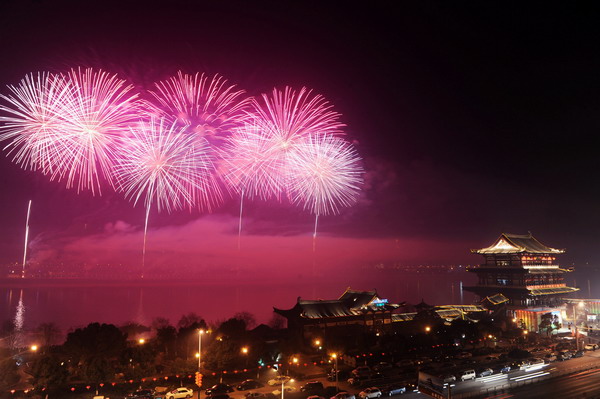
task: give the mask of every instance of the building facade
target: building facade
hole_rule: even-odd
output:
[[[550,313],[556,313],[564,304],[563,296],[579,290],[573,287],[568,287],[564,281],[564,274],[570,271],[560,267],[557,260],[558,255],[563,254],[566,250],[548,247],[540,242],[530,234],[520,235],[503,233],[490,247],[473,250],[471,252],[484,256],[484,262],[478,266],[468,269],[479,277],[477,285],[464,288],[478,295],[483,299],[499,294],[507,298],[506,308],[529,329],[536,329],[539,317],[534,315]]]

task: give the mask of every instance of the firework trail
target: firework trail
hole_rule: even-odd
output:
[[[296,146],[290,157],[291,168],[289,174],[289,192],[291,200],[294,204],[301,206],[315,215],[315,226],[313,236],[313,251],[316,239],[318,219],[320,215],[339,214],[340,208],[350,206],[356,203],[359,194],[363,171],[360,158],[352,146],[343,139],[325,134],[327,135],[312,135],[304,142]]]
[[[146,103],[152,114],[164,118],[170,122],[176,122],[180,125],[189,127],[188,132],[208,139],[225,137],[234,128],[243,124],[246,118],[246,110],[250,104],[250,100],[243,90],[237,90],[235,85],[229,85],[223,77],[216,74],[212,77],[198,73],[194,75],[185,74],[180,71],[176,75],[166,80],[155,83],[156,91],[149,91],[155,101]]]
[[[238,232],[238,248],[241,234],[243,203],[245,197],[267,199],[275,196],[279,201],[286,190],[290,164],[289,155],[300,142],[312,134],[342,134],[343,124],[338,120],[340,115],[332,110],[332,106],[321,95],[313,95],[309,89],[301,88],[298,92],[286,86],[283,91],[274,89],[271,95],[263,94],[261,98],[252,100],[252,109],[247,115],[249,121],[241,127],[236,128],[233,134],[227,141],[221,154],[223,162],[222,177],[230,189],[240,194],[240,216]]]
[[[187,207],[191,210],[196,207],[202,210],[210,211],[222,201],[222,196],[213,174],[214,168],[209,145],[205,140],[199,140],[191,135],[185,133],[185,127],[179,127],[162,119],[152,118],[148,121],[142,121],[137,126],[129,128],[131,134],[127,139],[126,144],[119,153],[118,161],[115,167],[115,173],[118,189],[124,192],[125,196],[136,204],[142,199],[146,210],[142,256],[142,269],[145,264],[146,241],[150,209],[155,203],[159,213],[163,210],[170,212]]]
[[[22,273],[21,277],[25,279],[25,269],[27,254],[28,241],[29,231],[29,223],[32,200],[30,200],[28,204],[27,217],[26,216],[25,235],[25,240],[24,251],[22,269]]]
[[[45,73],[26,75],[17,86],[8,85],[9,95],[0,94],[0,98],[7,104],[0,104],[0,110],[5,114],[0,116],[0,121],[4,123],[0,128],[0,140],[9,141],[4,148],[12,156],[12,160],[23,168],[30,170],[40,170],[46,173],[52,173],[54,169],[54,159],[57,135],[62,130],[63,120],[60,111],[60,104],[67,102],[66,98],[69,94],[70,87],[62,77]]]
[[[283,169],[277,164],[277,160],[269,156],[271,141],[269,136],[255,126],[248,125],[243,128],[237,130],[230,136],[226,138],[219,152],[220,164],[220,176],[226,184],[227,189],[240,195],[240,206],[238,230],[238,249],[240,249],[241,241],[242,219],[244,198],[257,198],[264,200],[280,197],[284,188],[281,184],[282,180],[276,176]]]

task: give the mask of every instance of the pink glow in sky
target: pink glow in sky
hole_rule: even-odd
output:
[[[149,270],[153,267],[169,269],[175,267],[181,270],[194,271],[218,268],[223,271],[240,271],[269,272],[273,275],[312,274],[312,265],[316,258],[316,270],[351,269],[376,263],[398,261],[411,264],[420,262],[424,259],[441,262],[445,259],[459,256],[464,253],[465,244],[446,240],[442,241],[423,239],[374,239],[322,236],[316,256],[312,251],[310,234],[288,235],[249,235],[244,237],[245,244],[241,250],[237,251],[237,221],[236,217],[216,216],[205,216],[180,226],[153,228],[149,231],[146,263]],[[121,221],[108,222],[101,233],[81,237],[73,236],[34,245],[32,260],[39,262],[51,262],[58,259],[66,263],[105,264],[122,264],[124,268],[138,267],[140,262],[140,244],[143,238],[143,230]],[[249,219],[249,224],[256,222]]]

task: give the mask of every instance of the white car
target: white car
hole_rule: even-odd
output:
[[[367,388],[359,393],[359,397],[363,399],[381,398],[382,394],[379,388],[375,387],[370,387],[372,388]]]
[[[277,385],[281,385],[282,383],[286,383],[290,381],[291,378],[288,376],[278,376],[270,380],[268,380],[268,385],[273,386]]]
[[[598,349],[598,345],[596,344],[586,344],[584,347],[585,350],[594,350]]]
[[[193,390],[188,388],[182,387],[181,387],[167,393],[165,396],[166,399],[173,399],[188,398],[192,398],[193,394]]]

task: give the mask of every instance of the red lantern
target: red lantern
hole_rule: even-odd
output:
[[[103,383],[100,383],[99,386],[102,387],[106,384]]]
[[[75,391],[75,387],[71,387],[71,391]]]
[[[87,387],[86,385],[86,389],[88,389],[88,390],[92,387],[88,385]]]

